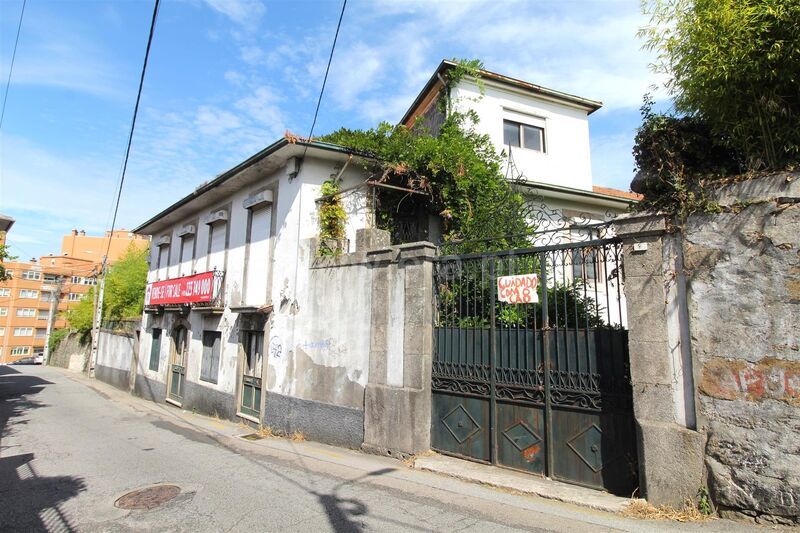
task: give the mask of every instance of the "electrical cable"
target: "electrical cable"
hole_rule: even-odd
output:
[[[126,172],[139,108],[143,86],[157,18],[160,2],[160,0],[155,0],[154,7],[146,49],[144,60],[141,72],[137,95],[134,111],[128,138],[124,161],[117,194],[108,242],[105,255],[103,257],[103,264],[102,268],[104,271],[112,240]]]
[[[22,24],[26,4],[26,0],[23,0],[23,2],[20,16],[10,65],[9,73],[2,103],[2,112],[0,112],[0,130],[2,126],[8,93],[14,65],[17,48]]]
[[[307,138],[307,143],[311,142],[319,111],[330,69],[331,64],[338,38],[343,17],[348,0],[344,0],[343,3],[334,38],[323,81],[312,123],[309,134]],[[308,144],[306,144],[303,153],[300,164],[301,166],[304,159],[308,148]]]

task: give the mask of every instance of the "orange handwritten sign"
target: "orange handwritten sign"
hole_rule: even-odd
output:
[[[537,274],[522,274],[524,275],[502,276],[497,278],[497,293],[499,301],[513,304],[534,303],[538,303],[538,295],[537,291],[538,285],[538,278]]]

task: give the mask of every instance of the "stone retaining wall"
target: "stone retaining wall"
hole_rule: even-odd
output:
[[[683,236],[689,319],[698,393],[698,422],[708,435],[705,451],[709,487],[714,501],[723,515],[734,514],[759,521],[800,523],[800,174],[783,174],[722,186],[716,196],[725,213],[693,215],[685,225]]]

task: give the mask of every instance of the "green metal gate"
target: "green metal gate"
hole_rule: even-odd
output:
[[[519,250],[439,257],[435,269],[437,305],[434,358],[432,372],[432,447],[444,453],[542,475],[629,496],[637,486],[637,462],[621,275],[622,264],[621,243],[614,239],[599,239]]]

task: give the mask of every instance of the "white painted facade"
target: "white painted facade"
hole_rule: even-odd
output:
[[[340,294],[337,280],[313,279],[321,274],[309,269],[316,256],[315,242],[318,235],[318,202],[323,182],[341,173],[341,189],[365,182],[360,165],[348,164],[349,154],[310,148],[299,172],[295,177],[297,146],[289,144],[260,162],[231,176],[229,180],[142,227],[153,235],[148,283],[216,269],[224,272],[223,308],[216,313],[194,307],[185,314],[167,309],[160,314],[144,313],[138,371],[139,375],[169,385],[170,355],[173,349],[172,331],[178,323],[185,324],[190,333],[185,381],[240,400],[242,352],[238,319],[241,314],[272,306],[264,337],[264,391],[363,409],[363,393],[358,401],[345,393],[349,386],[366,387],[368,370],[370,301],[363,301],[369,290],[351,296]],[[346,233],[349,251],[355,250],[356,230],[367,226],[366,194],[363,188],[344,195],[343,201],[347,214]],[[216,384],[200,378],[203,353],[202,331],[221,331],[221,350]],[[328,392],[324,399],[315,397],[316,375],[325,370],[331,368],[343,385]],[[163,329],[159,350],[158,370],[150,370],[149,363],[154,327]],[[324,302],[336,301],[351,311],[349,316],[326,317]],[[368,272],[361,272],[363,283],[368,283]]]
[[[536,96],[527,91],[487,79],[482,80],[483,95],[475,80],[464,78],[450,92],[456,110],[463,111],[470,109],[476,112],[480,120],[475,126],[476,131],[490,136],[498,152],[504,151],[508,155],[510,151],[517,169],[531,182],[542,183],[583,190],[592,191],[592,183],[588,116],[590,110],[585,107]],[[519,147],[510,148],[504,144],[503,124],[507,120],[544,129],[544,146],[542,151]]]

